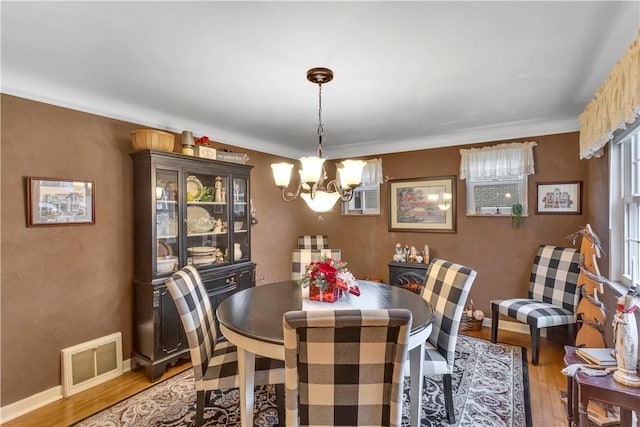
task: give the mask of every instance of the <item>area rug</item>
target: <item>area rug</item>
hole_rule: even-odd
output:
[[[505,344],[492,344],[488,341],[459,334],[456,352],[456,361],[452,380],[453,386],[456,426],[524,426],[531,427],[531,422],[526,349]],[[74,427],[144,427],[193,426],[195,417],[195,388],[191,370],[187,370],[77,423]],[[211,393],[213,408],[205,409],[205,426],[240,426],[239,397],[238,388]],[[424,387],[421,421],[421,426],[452,426],[446,422],[441,377],[426,377]],[[256,387],[254,425],[269,427],[278,425],[274,385]],[[403,409],[403,426],[409,426],[409,382],[405,381]]]

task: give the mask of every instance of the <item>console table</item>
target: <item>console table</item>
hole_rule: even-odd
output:
[[[588,427],[588,414],[587,409],[589,400],[595,400],[620,407],[620,427],[630,427],[632,422],[632,410],[640,408],[640,388],[631,387],[620,384],[614,380],[611,374],[604,376],[588,376],[579,372],[573,377],[567,377],[567,393],[568,397],[567,404],[568,422],[569,426]],[[565,355],[564,360],[565,364],[584,363],[575,354],[575,347],[565,345]]]

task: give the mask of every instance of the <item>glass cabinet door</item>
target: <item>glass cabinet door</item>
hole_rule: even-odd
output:
[[[231,262],[233,256],[229,252],[229,234],[228,230],[229,212],[227,198],[229,191],[229,178],[225,176],[212,175],[203,173],[188,171],[186,178],[186,236],[187,264],[200,268],[210,266],[214,264],[225,264]]]
[[[178,266],[179,242],[178,235],[179,231],[178,224],[178,171],[174,170],[156,169],[155,178],[155,222],[156,244],[156,258],[155,269],[156,275],[165,275],[176,271]]]
[[[248,191],[248,179],[235,177],[233,179],[232,197],[233,201],[233,222],[232,226],[234,247],[233,256],[234,261],[244,260],[250,258],[249,247],[250,249],[249,235],[250,219]]]

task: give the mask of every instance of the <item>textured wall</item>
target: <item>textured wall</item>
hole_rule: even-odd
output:
[[[116,331],[123,331],[124,358],[130,357],[132,346],[132,164],[129,132],[140,126],[13,97],[2,95],[1,253],[1,406],[6,405],[60,384],[60,349]],[[592,199],[607,200],[602,193],[607,187],[606,162],[599,160],[578,161],[578,134],[566,134],[525,138],[540,143],[535,149],[536,173],[529,181],[529,203],[534,205],[536,182],[583,180],[589,200],[583,206],[584,215],[532,215],[526,218],[522,228],[513,230],[509,218],[469,217],[464,215],[466,191],[463,181],[457,180],[457,234],[388,232],[388,183],[381,186],[382,214],[370,217],[340,216],[338,206],[331,212],[320,215],[311,212],[301,200],[283,203],[271,177],[270,163],[280,159],[266,154],[247,150],[252,166],[252,197],[259,221],[252,229],[253,260],[257,263],[258,284],[290,278],[291,254],[299,234],[328,234],[332,246],[342,249],[344,258],[358,277],[374,275],[387,279],[389,263],[396,241],[420,247],[429,243],[432,255],[468,265],[478,270],[478,277],[471,294],[478,307],[488,312],[489,299],[525,296],[530,266],[538,243],[569,245],[564,237],[589,220],[602,237],[600,226],[608,224],[606,203],[596,203]],[[26,228],[25,176],[92,179],[96,181],[96,225]],[[394,178],[408,178],[458,175],[459,147],[383,155],[384,174]],[[333,162],[329,162],[329,175],[334,177]]]
[[[4,406],[60,384],[60,349],[118,331],[122,331],[124,359],[130,358],[132,350],[132,298],[133,253],[132,170],[130,131],[141,126],[13,97],[2,94],[1,223],[1,377],[0,404]],[[293,209],[280,201],[279,191],[272,183],[270,165],[275,157],[242,149],[250,156],[250,164],[256,165],[252,172],[252,195],[260,222],[252,229],[253,259],[258,264],[257,276],[264,276],[266,281],[289,279],[291,250],[300,231],[301,217],[308,214],[299,200],[295,202],[300,209]],[[26,180],[28,176],[95,180],[96,225],[26,228]]]
[[[308,223],[311,233],[328,230],[331,246],[341,248],[343,256],[357,277],[376,276],[388,280],[388,265],[397,242],[422,248],[425,244],[429,244],[431,256],[446,259],[470,266],[479,272],[470,294],[476,306],[488,313],[490,299],[526,297],[532,261],[539,244],[572,245],[565,237],[586,223],[585,204],[582,215],[536,215],[532,213],[524,219],[522,228],[512,229],[510,217],[474,217],[465,215],[466,197],[465,181],[457,180],[457,233],[388,232],[388,183],[381,186],[382,215],[370,217],[344,216],[334,213],[322,215],[323,221],[313,220]],[[536,182],[580,180],[587,188],[587,163],[578,159],[578,132],[557,135],[529,137],[522,140],[535,140],[539,144],[534,150],[536,174],[529,177],[528,187],[530,212],[535,212]],[[395,179],[459,175],[459,149],[464,147],[448,147],[444,148],[382,155],[384,174]],[[492,145],[503,141],[482,144]]]

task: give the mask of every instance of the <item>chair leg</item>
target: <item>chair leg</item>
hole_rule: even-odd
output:
[[[491,342],[493,343],[497,343],[498,323],[499,319],[498,306],[492,304],[492,317],[491,338]]]
[[[195,426],[199,427],[203,425],[203,420],[205,401],[205,391],[197,391],[196,411],[196,415]]]
[[[285,384],[275,384],[276,392],[276,402],[277,406],[278,424],[279,426],[283,427],[286,425],[285,420]]]
[[[532,341],[532,364],[537,366],[539,358],[539,343],[540,329],[533,325],[530,325],[530,330]]]
[[[452,387],[452,381],[451,374],[443,374],[443,381],[445,400],[445,406],[447,419],[449,424],[455,424],[455,415],[453,406]]]

